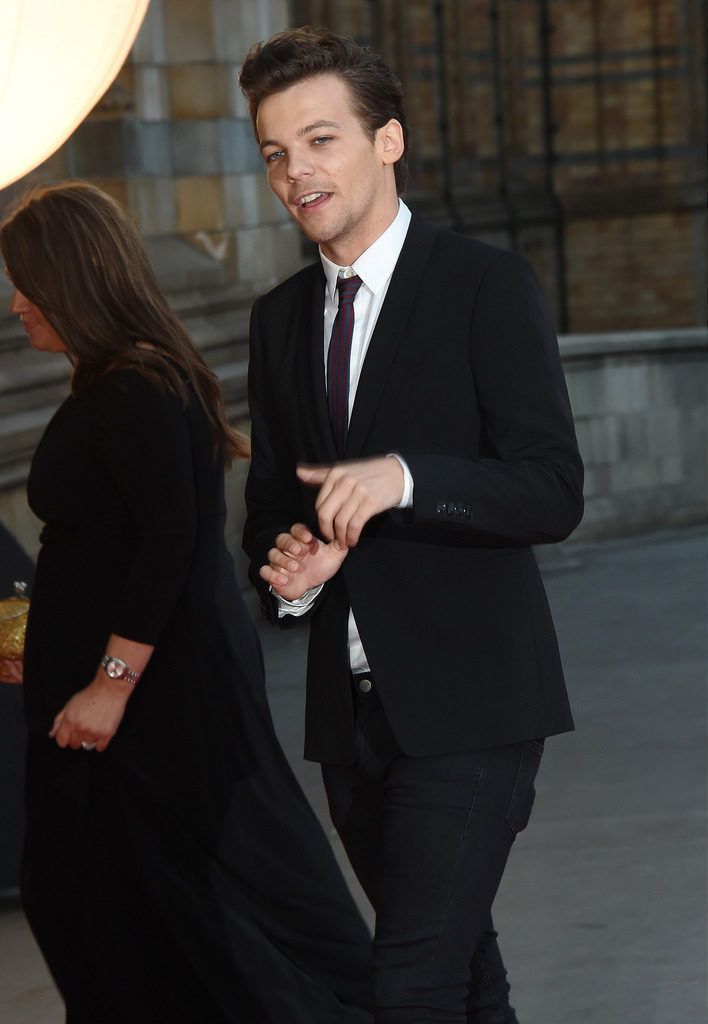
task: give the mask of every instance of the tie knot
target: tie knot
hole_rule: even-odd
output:
[[[359,276],[355,275],[348,277],[339,277],[337,283],[337,287],[339,294],[339,302],[340,306],[343,304],[352,303],[362,282]]]

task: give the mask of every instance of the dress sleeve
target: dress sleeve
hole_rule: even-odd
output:
[[[136,540],[130,564],[105,568],[108,573],[115,569],[116,584],[121,586],[122,594],[112,625],[112,632],[137,642],[155,645],[178,601],[190,569],[196,538],[197,512],[190,435],[186,412],[177,395],[162,391],[136,371],[124,371],[109,374],[98,387],[95,421],[95,443],[98,457],[115,490],[116,504],[122,506],[135,529]]]

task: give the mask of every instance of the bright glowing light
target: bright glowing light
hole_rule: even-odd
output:
[[[0,7],[0,189],[21,177],[48,158],[62,144],[96,104],[115,78],[127,56],[143,20],[149,0],[2,0]]]

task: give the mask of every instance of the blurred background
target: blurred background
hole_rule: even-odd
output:
[[[380,49],[403,81],[412,131],[411,179],[405,202],[429,220],[526,254],[539,274],[555,321],[586,471],[586,517],[568,544],[539,553],[559,631],[579,732],[550,743],[536,817],[520,861],[512,859],[498,909],[520,1001],[538,1024],[681,1024],[705,1019],[705,530],[707,489],[706,170],[705,12],[701,0],[152,0],[136,42],[113,84],[63,146],[35,171],[0,193],[0,215],[28,185],[78,177],[98,184],[131,210],[172,303],[222,380],[232,421],[246,428],[247,321],[254,298],[313,258],[314,252],[269,192],[236,76],[249,45],[287,27],[308,23],[332,27]],[[68,390],[67,361],[29,350],[21,326],[9,313],[10,284],[0,276],[0,542],[0,597],[8,596],[23,554],[37,552],[39,525],[26,506],[25,487],[30,460],[44,426]],[[62,1019],[59,1002],[16,907],[0,915],[0,1024],[52,1024]],[[300,763],[304,634],[264,634],[270,693],[279,734],[310,799],[327,824],[316,768]],[[0,890],[12,888],[20,848],[20,688],[0,685],[0,862]],[[245,466],[229,474],[229,544],[246,585],[240,546]],[[0,8],[0,31],[13,8]]]

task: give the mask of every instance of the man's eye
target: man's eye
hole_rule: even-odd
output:
[[[323,145],[333,140],[331,136],[320,136],[313,139],[313,144],[318,145]]]
[[[274,151],[269,154],[265,157],[266,162],[269,163],[273,162],[279,158],[283,155],[283,151],[282,150],[278,151]]]

